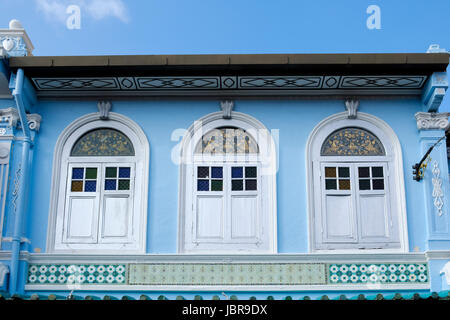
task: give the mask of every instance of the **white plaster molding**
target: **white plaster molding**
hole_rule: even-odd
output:
[[[231,119],[231,114],[234,106],[234,102],[230,100],[225,100],[220,102],[220,106],[223,113],[223,119]]]
[[[441,268],[440,274],[444,274],[445,276],[446,281],[447,285],[450,285],[450,261],[446,263],[442,269]]]
[[[9,24],[9,29],[0,29],[0,56],[32,56],[32,51],[35,49],[28,35],[24,29],[19,21],[12,19]]]
[[[345,101],[345,106],[347,110],[349,119],[356,119],[357,115],[357,110],[359,106],[359,100],[353,99],[348,99],[346,100]]]
[[[18,112],[15,108],[11,107],[4,109],[0,109],[0,122],[7,122],[9,126],[14,127],[16,127],[18,122],[20,118]]]
[[[447,130],[450,126],[449,120],[450,112],[437,113],[421,112],[417,112],[415,115],[418,130]]]
[[[38,132],[40,128],[40,124],[42,120],[42,117],[38,114],[27,114],[27,118],[28,124],[29,129]]]
[[[111,102],[107,101],[99,101],[97,105],[99,110],[99,115],[101,120],[105,120],[109,119],[109,112],[111,111],[112,107],[112,106]]]
[[[4,285],[5,284],[6,276],[9,272],[9,270],[8,266],[2,263],[0,263],[0,287]]]
[[[432,181],[433,187],[432,196],[434,200],[433,203],[435,207],[437,210],[439,216],[442,216],[443,212],[442,208],[444,204],[442,197],[443,197],[442,184],[442,180],[440,177],[440,171],[439,166],[437,161],[434,161],[433,166],[432,172],[433,174]]]

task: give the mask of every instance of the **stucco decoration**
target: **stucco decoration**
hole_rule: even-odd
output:
[[[420,130],[447,130],[450,126],[449,120],[450,112],[438,113],[420,112],[416,112],[415,116],[417,123],[417,128]]]
[[[258,153],[258,146],[254,138],[248,133],[242,129],[231,127],[221,128],[212,130],[205,134],[196,146],[195,153],[198,154],[233,154]]]
[[[357,111],[359,104],[359,100],[351,99],[347,99],[345,102],[345,106],[347,110],[349,119],[355,119],[357,116]]]
[[[0,109],[0,123],[6,123],[8,126],[16,128],[19,122],[20,124],[20,118],[17,109],[11,107],[4,109]],[[41,120],[42,122],[42,117],[38,114],[27,114],[27,120],[29,129],[36,131],[39,131]]]
[[[221,109],[223,112],[223,119],[231,119],[231,114],[234,106],[234,102],[229,100],[224,100],[226,101],[221,101],[220,105]]]
[[[78,139],[71,151],[71,156],[134,156],[135,153],[133,145],[129,138],[120,131],[108,128],[103,128],[90,131]]]
[[[442,180],[440,177],[440,171],[439,166],[437,161],[434,161],[433,166],[432,172],[433,174],[432,182],[433,186],[432,196],[434,200],[433,203],[435,207],[437,210],[439,216],[442,216],[443,212],[442,208],[443,208],[444,203],[442,197],[443,197],[442,184]]]
[[[107,120],[109,117],[109,113],[111,110],[112,106],[111,102],[107,101],[99,101],[97,107],[98,105],[100,119],[105,120]]]
[[[9,29],[0,29],[0,56],[5,56],[9,57],[18,56],[31,56],[34,48],[27,34],[18,20],[12,19],[9,24]]]
[[[332,133],[325,141],[322,146],[321,153],[322,156],[385,156],[385,151],[383,145],[377,137],[368,131],[360,128],[348,127],[346,128],[340,129]]]

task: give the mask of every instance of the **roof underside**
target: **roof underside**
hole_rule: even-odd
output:
[[[40,96],[75,96],[75,92],[84,91],[89,96],[115,95],[136,96],[187,96],[198,95],[221,96],[304,95],[381,95],[389,94],[402,95],[419,95],[428,77],[435,72],[445,72],[449,61],[449,55],[445,53],[411,53],[407,54],[255,54],[217,55],[172,55],[94,56],[15,57],[9,59],[9,66],[14,71],[19,68],[24,69],[26,76],[30,78]]]

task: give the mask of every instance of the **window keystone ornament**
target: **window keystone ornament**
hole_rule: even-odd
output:
[[[109,118],[109,113],[112,107],[111,102],[107,101],[99,101],[97,107],[98,105],[100,119],[103,120],[108,120]]]
[[[345,102],[345,106],[348,112],[348,118],[351,119],[356,119],[357,117],[357,110],[359,106],[359,100],[353,99],[347,99]]]
[[[234,106],[234,102],[230,100],[220,101],[220,106],[223,112],[223,119],[231,119],[231,114]]]

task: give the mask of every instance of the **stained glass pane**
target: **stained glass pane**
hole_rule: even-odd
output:
[[[108,179],[106,179],[105,182],[105,190],[116,190],[116,180]]]
[[[95,192],[96,190],[96,181],[85,181],[85,187],[84,191],[87,192]]]
[[[243,168],[241,167],[232,167],[232,178],[242,178],[243,176]]]
[[[326,190],[336,190],[337,188],[337,183],[335,179],[325,179],[325,186]]]
[[[197,170],[197,177],[200,178],[208,178],[209,176],[209,167],[198,167]]]
[[[96,129],[88,132],[78,139],[71,151],[71,156],[134,156],[135,154],[134,148],[129,138],[119,131],[114,129],[106,128],[102,128],[100,129]]]
[[[321,156],[384,156],[385,152],[384,148],[380,140],[370,132],[360,128],[347,127],[347,128],[340,129],[329,135],[321,147]]]
[[[221,167],[211,167],[211,177],[214,178],[219,179],[223,178],[223,168]]]
[[[71,191],[74,192],[82,192],[83,190],[83,181],[72,181],[71,186]]]
[[[215,129],[205,134],[195,148],[195,153],[220,154],[228,154],[257,153],[259,152],[257,143],[251,135],[242,129],[231,127],[224,127]]]
[[[257,167],[245,167],[245,174],[246,178],[256,178],[257,174]]]
[[[232,191],[242,191],[243,189],[243,180],[232,180]]]
[[[339,181],[339,190],[350,190],[350,180],[344,179],[345,180],[341,179]]]
[[[198,180],[197,183],[197,190],[200,191],[209,191],[209,180]]]
[[[129,167],[120,167],[119,170],[119,178],[130,178],[130,176],[131,168]]]
[[[382,179],[375,179],[371,182],[373,182],[373,190],[384,190],[384,180]]]
[[[72,179],[78,179],[76,180],[83,179],[84,173],[84,168],[73,168],[72,171]]]
[[[221,180],[212,180],[211,183],[211,191],[222,191],[223,189],[223,181]]]
[[[339,167],[338,170],[339,177],[343,178],[344,177],[350,177],[350,171],[348,167]]]
[[[257,180],[255,179],[249,179],[245,181],[245,189],[248,190],[257,190]]]
[[[86,179],[96,179],[97,177],[97,168],[86,168]]]
[[[325,167],[325,177],[336,177],[336,168],[334,167]]]
[[[129,190],[130,188],[130,180],[119,180],[118,186],[118,190]]]
[[[105,171],[106,178],[116,178],[117,176],[117,168],[115,167],[107,167]]]
[[[372,177],[383,177],[383,167],[372,167]]]
[[[364,178],[368,178],[369,176],[369,167],[359,167],[358,169],[358,173],[359,177]]]
[[[359,189],[362,190],[370,190],[370,179],[360,179],[359,182]]]

